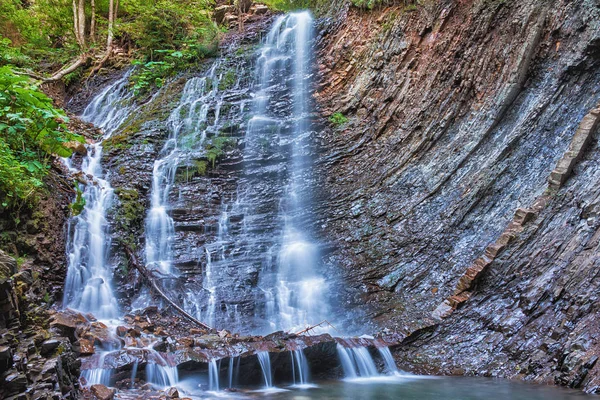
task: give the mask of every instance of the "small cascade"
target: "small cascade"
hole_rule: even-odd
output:
[[[389,374],[398,374],[399,372],[390,350],[389,347],[379,347],[378,350],[385,364],[386,370]]]
[[[215,295],[216,289],[216,284],[213,279],[213,272],[212,274],[213,266],[211,252],[206,248],[206,263],[205,274],[203,282],[203,288],[208,291],[209,295],[207,310],[206,315],[206,320],[209,326],[214,326],[215,317],[216,301]]]
[[[95,384],[101,384],[106,386],[110,386],[113,370],[108,368],[104,368],[104,361],[106,356],[111,352],[108,351],[100,353],[97,366],[99,367],[95,368],[86,370],[82,370],[81,375],[85,380],[87,386],[91,386]]]
[[[185,154],[204,142],[206,135],[206,130],[200,128],[206,123],[210,102],[216,95],[218,88],[218,81],[215,76],[218,62],[212,68],[207,76],[200,78],[192,78],[187,81],[179,104],[170,115],[167,122],[170,134],[160,153],[159,159],[154,162],[151,195],[151,206],[146,219],[146,241],[145,254],[147,266],[151,269],[159,270],[164,274],[172,274],[173,246],[175,235],[173,218],[169,215],[169,198],[180,162],[185,158]],[[218,111],[216,111],[216,117],[218,121]]]
[[[220,390],[219,381],[219,367],[216,359],[215,361],[214,359],[209,361],[208,372],[209,370],[209,390],[212,391],[218,391]],[[231,366],[231,360],[230,362],[230,368]],[[220,364],[220,359],[219,362]]]
[[[291,356],[292,372],[294,385],[301,386],[307,385],[309,382],[309,367],[306,358],[302,349],[290,351]]]
[[[159,353],[155,351],[152,351],[152,357],[149,357],[149,360],[146,366],[146,381],[158,387],[162,388],[176,386],[179,380],[178,370],[176,366],[170,366],[166,359]]]
[[[346,348],[339,344],[337,346],[337,350],[346,378],[369,377],[373,377],[378,375],[378,372],[374,362],[367,348],[363,347]]]
[[[138,366],[138,362],[136,361],[133,366],[131,373],[130,380],[130,388],[134,388],[134,386],[135,380],[137,376]]]
[[[229,389],[233,388],[234,382],[234,372],[236,364],[236,359],[237,361],[237,365],[239,369],[239,360],[241,360],[237,357],[232,357],[229,359],[228,372],[228,387]]]
[[[262,372],[265,385],[265,388],[269,389],[273,387],[272,380],[272,375],[270,357],[267,351],[257,352],[257,356],[259,361]]]
[[[70,220],[67,244],[68,268],[64,292],[63,306],[79,310],[85,313],[91,313],[99,319],[113,319],[119,316],[118,304],[111,285],[112,266],[108,264],[111,241],[106,213],[113,203],[114,191],[102,168],[102,142],[87,146],[88,153],[82,163],[81,170],[86,176],[91,177],[87,185],[81,187],[86,204],[81,214]],[[110,138],[114,131],[121,125],[132,109],[131,98],[132,94],[127,89],[128,74],[102,91],[88,106],[81,117],[104,130],[103,140]],[[71,169],[71,162],[66,163]]]

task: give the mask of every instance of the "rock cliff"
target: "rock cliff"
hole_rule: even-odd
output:
[[[589,124],[599,100],[600,12],[597,3],[585,1],[435,1],[411,7],[401,6],[369,11],[348,7],[323,25],[319,54],[320,82],[316,97],[324,117],[333,115],[329,128],[323,131],[321,226],[323,234],[336,249],[329,254],[329,262],[343,269],[346,282],[342,299],[360,310],[379,327],[410,335],[404,346],[397,347],[396,354],[409,370],[511,377],[549,381],[598,392],[597,337],[598,250],[597,131]],[[588,132],[584,144],[572,139],[586,126]]]

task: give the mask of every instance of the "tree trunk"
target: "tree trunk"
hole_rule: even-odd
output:
[[[115,9],[114,0],[110,0],[109,3],[108,25],[107,44],[107,48],[106,50],[108,54],[112,49],[113,35],[114,26],[115,14]]]
[[[73,12],[74,32],[76,40],[81,49],[82,47],[83,49],[82,37],[81,39],[79,28],[79,16],[77,4],[76,0],[72,0]]]
[[[95,42],[95,38],[96,20],[96,11],[95,0],[91,0],[91,13],[90,34],[90,40],[91,42]]]
[[[85,0],[79,0],[78,10],[78,29],[81,40],[80,44],[82,51],[85,51],[86,44],[85,35]]]

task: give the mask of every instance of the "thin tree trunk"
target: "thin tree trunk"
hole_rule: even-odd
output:
[[[99,71],[109,58],[112,52],[114,33],[114,26],[117,14],[118,1],[110,0],[109,4],[108,27],[106,50],[103,56],[97,64],[90,73],[90,77],[94,74]]]
[[[81,43],[82,51],[85,51],[86,44],[85,35],[85,0],[79,0],[78,13],[78,26],[79,34],[81,38]]]
[[[107,53],[108,53],[112,50],[113,34],[114,27],[115,13],[115,9],[114,0],[110,0],[109,3],[108,25],[107,46]]]
[[[76,0],[72,0],[73,12],[74,32],[76,40],[81,49],[83,49],[83,45],[81,35],[80,37],[79,25],[79,21],[78,17],[79,15]]]
[[[95,38],[96,20],[96,9],[95,0],[91,0],[91,14],[90,35],[90,40],[91,42],[95,42]]]

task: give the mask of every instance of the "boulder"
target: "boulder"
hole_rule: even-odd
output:
[[[71,141],[66,143],[65,142],[64,147],[65,147],[77,154],[85,156],[87,155],[87,149],[84,143],[79,142],[75,141]]]
[[[166,393],[167,397],[172,399],[179,398],[179,393],[177,389],[178,388],[172,387],[169,389],[168,389]]]
[[[96,385],[92,385],[90,389],[95,399],[102,400],[111,400],[113,399],[115,394],[115,390],[111,388],[109,388],[104,385],[98,384],[94,384]]]
[[[82,338],[79,340],[80,346],[80,353],[83,355],[90,355],[95,353],[94,342],[88,339]]]

